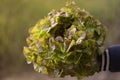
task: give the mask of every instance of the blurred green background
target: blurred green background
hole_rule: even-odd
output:
[[[27,65],[23,54],[23,46],[26,45],[26,38],[28,35],[28,29],[36,24],[36,22],[42,18],[47,15],[47,13],[51,11],[53,9],[58,9],[65,5],[66,1],[69,1],[67,0],[0,0],[0,74],[3,75],[19,72],[25,71],[28,70],[33,70],[32,67],[32,65]],[[103,24],[107,26],[108,30],[107,31],[107,36],[105,44],[106,47],[111,45],[118,44],[120,43],[120,20],[120,0],[75,0],[78,6],[82,8],[80,9],[84,9],[91,13],[95,18],[100,20]]]

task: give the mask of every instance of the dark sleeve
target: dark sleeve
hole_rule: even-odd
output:
[[[113,72],[119,72],[120,70],[120,45],[114,45],[116,46],[112,46],[108,48],[109,52],[110,60],[109,70]]]
[[[101,71],[103,66],[103,71],[107,70],[106,69],[106,64],[107,64],[106,60],[107,62],[106,56],[107,58],[106,53],[106,51],[104,51],[104,53],[100,55],[98,55],[97,59],[99,67],[100,72]],[[101,58],[104,58],[104,65],[103,63],[103,59]]]
[[[112,46],[108,47],[109,48],[105,50],[103,54],[98,56],[97,59],[98,59],[98,63],[100,68],[100,70],[105,71],[106,71],[107,67],[107,64],[110,64],[108,66],[108,70],[112,72],[120,72],[120,45],[116,45]],[[107,50],[107,52],[105,51]],[[108,62],[108,60],[109,60],[109,61]]]

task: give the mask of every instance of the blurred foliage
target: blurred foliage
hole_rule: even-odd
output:
[[[26,47],[24,47],[24,54],[26,58],[28,63],[32,63],[34,67],[35,70],[41,73],[51,75],[63,77],[67,75],[76,76],[81,77],[88,76],[99,70],[96,58],[99,55],[103,53],[101,50],[101,48],[103,45],[105,39],[106,29],[100,22],[83,9],[81,9],[77,6],[76,6],[75,2],[71,1],[69,2],[67,2],[66,6],[58,10],[53,10],[44,18],[39,21],[34,27],[30,28],[29,33],[29,37],[27,38],[27,42],[28,46]]]
[[[16,69],[18,65],[18,67],[22,67],[24,63],[23,57],[22,50],[23,45],[27,45],[25,43],[25,39],[28,34],[27,33],[29,28],[35,24],[36,22],[50,11],[53,9],[57,9],[63,6],[67,0],[0,0],[0,64],[1,62],[0,67],[1,71],[4,68],[13,68],[16,64]],[[108,26],[108,37],[106,41],[106,45],[116,44],[120,42],[119,39],[120,39],[119,28],[120,30],[119,24],[120,26],[120,19],[119,21],[120,15],[120,8],[119,10],[120,4],[120,0],[81,0],[75,0],[78,6],[82,7],[80,8],[84,8],[88,11],[103,23]],[[7,72],[7,69],[6,70]]]

